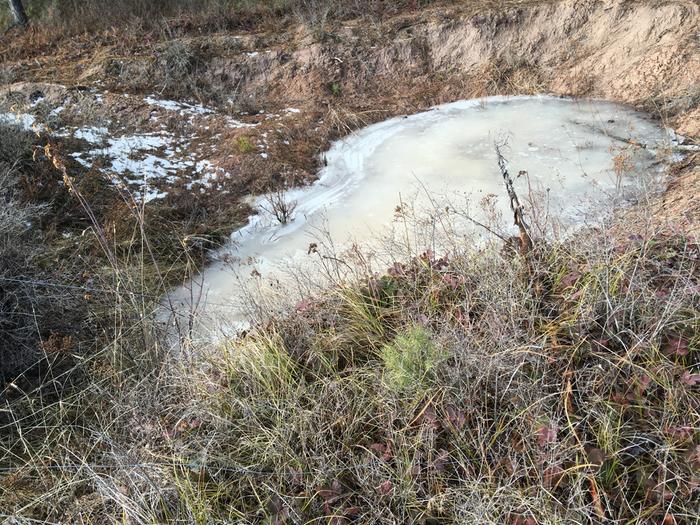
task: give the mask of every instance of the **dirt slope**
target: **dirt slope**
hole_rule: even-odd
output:
[[[499,1],[500,7],[484,8],[479,2],[459,7],[435,8],[412,12],[375,25],[361,20],[330,28],[322,37],[302,26],[293,26],[274,31],[208,34],[201,36],[182,35],[171,40],[154,42],[107,43],[96,37],[89,43],[82,40],[68,40],[18,59],[9,48],[23,45],[21,41],[9,43],[2,69],[5,80],[41,80],[67,84],[99,82],[106,87],[128,92],[158,89],[166,94],[187,91],[187,95],[243,103],[254,95],[256,104],[306,105],[314,107],[330,104],[360,104],[385,109],[439,103],[459,97],[540,91],[605,98],[650,107],[679,118],[673,122],[682,134],[698,135],[697,108],[700,97],[700,55],[699,50],[700,8],[694,0],[638,1],[615,0]]]
[[[543,91],[581,96],[594,96],[653,108],[673,118],[673,124],[682,134],[697,135],[700,131],[697,109],[700,98],[700,56],[698,45],[700,9],[695,2],[640,2],[581,0],[568,1],[490,11],[476,15],[434,10],[417,17],[393,20],[386,28],[368,28],[355,24],[341,28],[332,43],[313,43],[309,38],[298,35],[295,41],[241,56],[214,56],[205,72],[211,84],[222,90],[238,87],[245,94],[262,94],[274,99],[317,104],[329,96],[330,85],[338,84],[341,95],[372,100],[388,98],[398,105],[407,100],[417,104],[442,102],[451,99],[489,94]]]
[[[296,109],[285,120],[256,118],[253,127],[210,126],[205,134],[214,137],[208,161],[232,180],[221,187],[233,197],[281,183],[298,184],[313,180],[320,153],[336,138],[369,123],[457,99],[499,94],[526,94],[542,92],[607,99],[631,104],[654,114],[689,140],[700,136],[700,6],[692,0],[642,1],[610,0],[508,1],[486,8],[476,2],[449,8],[439,7],[408,13],[377,24],[359,20],[330,28],[321,35],[302,26],[286,26],[275,30],[197,35],[182,33],[169,40],[120,42],[107,39],[69,39],[51,47],[32,48],[23,55],[17,51],[22,41],[11,41],[0,69],[0,79],[25,82],[0,88],[0,98],[11,92],[27,99],[37,89],[56,92],[55,88],[36,85],[37,81],[59,82],[68,86],[90,86],[100,93],[91,95],[90,109],[83,107],[86,96],[72,97],[83,105],[72,113],[88,126],[92,117],[128,127],[145,126],[152,111],[125,95],[158,93],[171,98],[200,98],[232,118],[250,121],[251,115],[284,115],[287,108]],[[674,191],[690,191],[684,185],[697,183],[698,174],[693,161],[682,170]],[[67,100],[58,96],[56,106]]]

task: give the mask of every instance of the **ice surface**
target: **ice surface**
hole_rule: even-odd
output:
[[[206,337],[244,325],[248,317],[246,297],[265,295],[287,297],[290,267],[312,274],[321,272],[322,254],[308,252],[311,242],[320,246],[330,238],[337,252],[355,243],[371,246],[379,237],[390,238],[396,227],[397,209],[427,210],[457,209],[482,222],[502,215],[505,234],[512,222],[494,149],[494,141],[508,140],[504,149],[520,195],[533,197],[533,206],[565,227],[597,220],[620,201],[620,195],[631,192],[642,183],[642,176],[616,172],[614,156],[623,155],[629,173],[657,173],[655,149],[668,144],[668,134],[651,120],[625,107],[605,102],[572,100],[541,96],[462,101],[437,107],[430,111],[374,124],[334,144],[325,156],[326,166],[313,186],[286,192],[285,201],[297,203],[293,221],[283,225],[262,209],[269,208],[262,199],[256,201],[262,212],[250,218],[248,225],[232,235],[232,241],[220,256],[195,282],[175,292],[168,298],[185,312],[198,311]],[[468,220],[456,225],[464,230],[477,228]],[[441,247],[435,237],[424,248]],[[646,147],[631,147],[634,140]]]

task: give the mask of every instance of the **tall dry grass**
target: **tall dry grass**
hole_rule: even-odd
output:
[[[122,336],[77,363],[83,380],[58,396],[6,386],[0,434],[0,499],[5,519],[87,523],[449,523],[696,523],[699,444],[700,247],[695,240],[660,232],[625,238],[603,229],[563,241],[538,241],[525,259],[495,242],[474,249],[464,245],[445,256],[419,251],[379,273],[358,271],[356,280],[339,280],[322,295],[307,298],[286,314],[270,318],[243,337],[197,349],[198,361],[155,351],[157,340],[126,335],[150,327],[147,314],[120,327]]]
[[[384,18],[407,9],[419,9],[435,2],[435,0],[404,0],[387,2],[382,0],[353,0],[349,1],[325,0],[160,0],[145,2],[138,0],[37,0],[25,3],[30,21],[41,26],[70,34],[130,26],[143,29],[167,27],[166,21],[174,22],[178,20],[214,29],[225,29],[273,22],[277,24],[283,19],[300,21],[322,33],[328,24],[333,21],[359,17]],[[3,4],[0,10],[0,22],[10,24],[10,12]]]

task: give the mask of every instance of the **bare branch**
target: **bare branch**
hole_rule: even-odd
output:
[[[297,206],[297,201],[288,201],[283,190],[277,190],[268,194],[265,200],[265,204],[259,206],[265,211],[271,214],[281,224],[286,224],[293,220],[293,214]]]
[[[524,218],[523,208],[515,191],[513,181],[507,169],[507,162],[501,151],[502,144],[496,143],[494,144],[497,156],[499,168],[503,177],[505,185],[510,201],[510,207],[513,213],[515,225],[519,228],[520,248],[521,254],[526,254],[532,249],[533,245],[532,239],[528,229],[530,229]]]

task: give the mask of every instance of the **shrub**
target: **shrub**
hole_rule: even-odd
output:
[[[159,54],[158,61],[163,74],[163,83],[162,90],[167,90],[172,93],[182,93],[191,95],[196,89],[197,68],[200,60],[196,51],[190,45],[178,40],[173,40],[167,42]]]
[[[670,515],[679,523],[697,522],[695,473],[698,465],[698,351],[700,340],[698,301],[700,248],[692,241],[675,235],[623,240],[587,235],[564,243],[535,247],[528,265],[493,246],[440,258],[428,252],[364,282],[357,282],[300,307],[295,314],[269,320],[238,340],[171,356],[155,366],[114,367],[97,353],[84,361],[87,378],[82,388],[58,404],[32,391],[13,399],[5,408],[14,423],[0,427],[0,467],[14,470],[0,477],[3,512],[19,519],[71,522],[120,519],[134,523],[261,521],[275,523],[331,522],[340,515],[348,523],[617,523],[661,523]],[[120,338],[113,345],[134,353],[139,348]]]
[[[236,142],[238,147],[239,151],[244,154],[253,152],[256,148],[249,138],[245,136],[238,137]]]
[[[277,222],[284,225],[294,220],[294,213],[297,206],[297,202],[288,199],[285,193],[285,191],[280,189],[268,193],[260,207],[264,211],[274,217]]]

